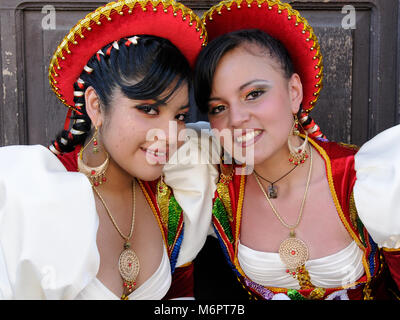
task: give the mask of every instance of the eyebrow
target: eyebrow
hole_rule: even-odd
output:
[[[188,108],[190,108],[190,103],[185,104],[187,105],[183,105],[178,109],[180,110]]]
[[[153,103],[148,103],[148,105],[154,106],[156,107],[161,106],[165,106],[168,104],[165,101],[161,100],[155,100],[155,102]],[[189,102],[186,104],[181,106],[178,110],[180,110],[185,109],[190,107],[190,102]]]
[[[261,79],[254,79],[245,83],[239,87],[238,91],[240,91],[247,87],[248,86],[255,83],[262,82],[267,85],[270,85],[270,81]],[[209,102],[213,101],[220,100],[221,100],[221,98],[215,97],[208,99]]]
[[[239,91],[243,90],[246,87],[250,85],[258,82],[262,82],[268,84],[269,86],[270,82],[269,81],[260,79],[255,79],[253,80],[252,80],[244,84],[239,87]]]

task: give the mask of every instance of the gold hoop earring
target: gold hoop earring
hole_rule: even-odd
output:
[[[108,167],[110,155],[105,150],[106,157],[105,161],[100,165],[96,167],[91,167],[83,162],[83,152],[85,149],[91,142],[93,139],[93,144],[96,149],[96,151],[93,150],[93,153],[97,153],[98,151],[97,133],[98,131],[96,126],[96,130],[93,136],[86,145],[80,150],[77,161],[78,165],[78,171],[86,175],[93,186],[99,186],[107,181],[105,174]]]
[[[294,122],[289,135],[288,140],[288,145],[290,156],[288,161],[296,166],[300,164],[303,164],[308,157],[308,154],[306,149],[308,144],[308,135],[307,131],[303,130],[305,133],[305,137],[304,141],[300,146],[296,147],[293,146],[290,140],[292,136],[300,136],[299,126],[300,127],[301,126],[298,120],[297,115],[294,115]]]

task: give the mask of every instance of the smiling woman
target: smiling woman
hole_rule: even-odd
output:
[[[368,202],[377,201],[370,191],[371,200],[366,199],[366,187],[358,198],[353,190],[358,177],[354,168],[357,164],[357,147],[328,141],[309,114],[315,106],[322,84],[322,58],[318,42],[313,30],[305,18],[288,4],[273,0],[225,0],[215,5],[202,16],[211,41],[197,59],[195,81],[195,96],[199,108],[209,116],[210,124],[220,141],[223,149],[236,160],[229,164],[224,156],[221,160],[219,180],[213,206],[213,227],[228,265],[233,271],[231,282],[241,281],[238,290],[231,290],[233,284],[224,285],[227,272],[217,273],[218,281],[210,281],[211,285],[197,290],[201,299],[214,292],[225,292],[235,298],[245,295],[259,299],[299,300],[312,299],[389,299],[398,296],[399,248],[395,242],[400,231],[400,225],[392,210],[381,220],[374,214],[357,214],[357,208],[368,207]],[[235,149],[253,150],[254,156],[251,162],[244,162],[237,158]],[[212,270],[225,270],[211,257]],[[219,136],[222,131],[231,131],[230,140]],[[382,236],[376,230],[378,223],[386,226]],[[378,233],[386,242],[378,241]],[[356,199],[362,199],[364,207]]]
[[[208,165],[192,166],[167,165],[168,160],[181,143],[169,135],[169,126],[176,128],[176,136],[185,127],[184,121],[189,110],[189,90],[191,83],[191,68],[204,42],[205,35],[202,23],[190,9],[175,1],[121,0],[98,8],[76,24],[59,45],[50,63],[49,77],[52,90],[69,109],[64,128],[47,149],[41,146],[13,146],[0,148],[0,299],[151,299],[193,297],[192,261],[205,241],[211,217],[200,214],[210,210],[213,189],[211,183],[218,173],[212,167],[210,176]],[[164,132],[154,141],[147,138],[151,128]],[[188,185],[184,178],[190,175],[197,181],[195,186]],[[184,147],[197,146],[197,141],[187,142]]]

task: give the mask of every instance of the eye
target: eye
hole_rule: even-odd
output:
[[[149,105],[140,105],[135,107],[137,108],[137,109],[146,114],[151,115],[158,115],[159,113],[159,111],[157,107]]]
[[[218,114],[225,110],[227,108],[223,105],[218,105],[214,107],[211,107],[211,108],[209,112],[209,114],[214,115]]]
[[[177,119],[179,121],[183,121],[183,122],[187,119],[189,114],[188,113],[188,112],[184,113],[181,113],[177,115],[176,115],[175,119]]]
[[[249,100],[254,100],[256,99],[265,93],[265,91],[260,89],[259,89],[251,91],[247,94],[246,95],[246,99]]]

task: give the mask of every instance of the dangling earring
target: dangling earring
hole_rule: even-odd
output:
[[[99,128],[95,127],[95,132],[92,138],[93,142],[93,147],[92,152],[94,153],[98,153],[98,143],[97,141],[98,129]]]
[[[96,130],[93,136],[86,145],[80,150],[77,161],[78,165],[78,171],[86,175],[93,186],[98,186],[107,181],[105,174],[108,167],[109,161],[109,155],[105,150],[106,156],[105,161],[100,165],[96,167],[91,167],[87,165],[83,162],[83,152],[85,149],[91,142],[93,139],[93,153],[97,153],[98,151],[97,133],[99,133],[96,126]]]
[[[293,146],[290,141],[292,136],[300,136],[299,126],[301,126],[298,120],[297,115],[294,115],[294,122],[290,132],[291,132],[288,138],[288,146],[290,154],[289,162],[297,166],[298,165],[304,163],[308,156],[306,148],[308,144],[308,134],[306,130],[302,130],[305,131],[305,137],[304,141],[300,146],[296,147]]]

